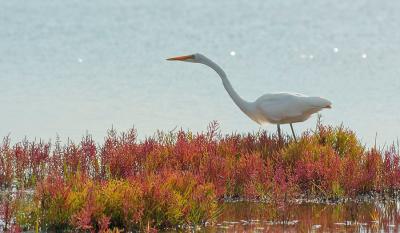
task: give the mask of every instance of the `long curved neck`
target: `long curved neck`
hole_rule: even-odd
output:
[[[222,68],[215,63],[211,60],[205,57],[204,56],[201,63],[208,66],[217,72],[221,79],[224,86],[224,87],[236,105],[247,115],[251,118],[252,118],[251,109],[251,103],[246,101],[238,95],[236,91],[235,91]]]

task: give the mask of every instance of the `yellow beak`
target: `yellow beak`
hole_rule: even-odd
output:
[[[193,59],[193,55],[187,55],[185,56],[179,56],[166,59],[166,60],[173,61],[182,61],[190,59]]]

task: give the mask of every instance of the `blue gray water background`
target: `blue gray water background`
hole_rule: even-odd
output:
[[[10,134],[15,141],[24,137],[49,139],[59,135],[62,140],[70,139],[77,140],[88,131],[100,143],[109,127],[125,130],[135,125],[141,138],[152,135],[157,129],[171,130],[176,126],[197,131],[204,130],[210,121],[218,119],[223,133],[256,131],[261,128],[246,117],[232,102],[215,73],[208,68],[200,65],[168,62],[163,59],[171,56],[200,52],[210,57],[224,68],[233,85],[243,98],[253,100],[264,93],[286,91],[323,96],[333,101],[333,109],[322,112],[324,123],[337,125],[342,123],[356,131],[363,142],[372,145],[376,138],[379,145],[385,145],[397,140],[400,129],[400,13],[400,1],[340,0],[315,1],[297,0],[277,1],[267,0],[238,1],[224,0],[217,1],[95,0],[80,1],[74,0],[63,1],[53,0],[8,1],[2,0],[0,6],[0,136]],[[294,127],[298,133],[315,126],[316,116]],[[268,125],[266,129],[272,131],[276,126]],[[284,127],[287,133],[290,127]]]

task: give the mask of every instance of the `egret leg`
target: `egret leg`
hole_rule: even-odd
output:
[[[281,139],[281,133],[280,124],[277,124],[277,129],[279,142]]]
[[[291,129],[295,142],[297,142],[297,141],[294,131],[292,124],[291,122],[290,125]]]

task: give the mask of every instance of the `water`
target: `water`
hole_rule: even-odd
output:
[[[366,202],[360,203],[352,202],[348,202],[344,204],[307,204],[293,205],[289,207],[284,211],[275,208],[270,205],[251,202],[225,203],[222,213],[215,224],[205,227],[201,232],[399,232],[400,214],[399,204],[393,200],[388,202],[375,204]]]
[[[171,130],[177,126],[196,131],[203,130],[210,121],[219,120],[223,132],[259,130],[259,126],[252,122],[233,104],[214,72],[208,68],[200,65],[166,62],[165,57],[200,52],[212,58],[225,69],[233,85],[243,98],[253,100],[266,92],[290,91],[323,96],[332,100],[334,109],[323,111],[323,121],[331,125],[343,123],[356,131],[364,143],[373,144],[377,132],[377,143],[382,146],[397,139],[400,128],[399,88],[400,60],[400,5],[400,1],[334,0],[313,2],[301,0],[277,1],[208,1],[104,0],[88,1],[19,0],[0,2],[0,78],[1,122],[0,135],[11,133],[12,139],[19,140],[24,136],[48,139],[59,135],[64,142],[68,136],[77,141],[87,131],[100,141],[111,126],[123,131],[135,125],[141,138],[153,134],[156,129]],[[294,127],[299,132],[315,126],[316,117]],[[274,131],[276,127],[269,125],[266,129]],[[283,131],[290,132],[287,126]]]

